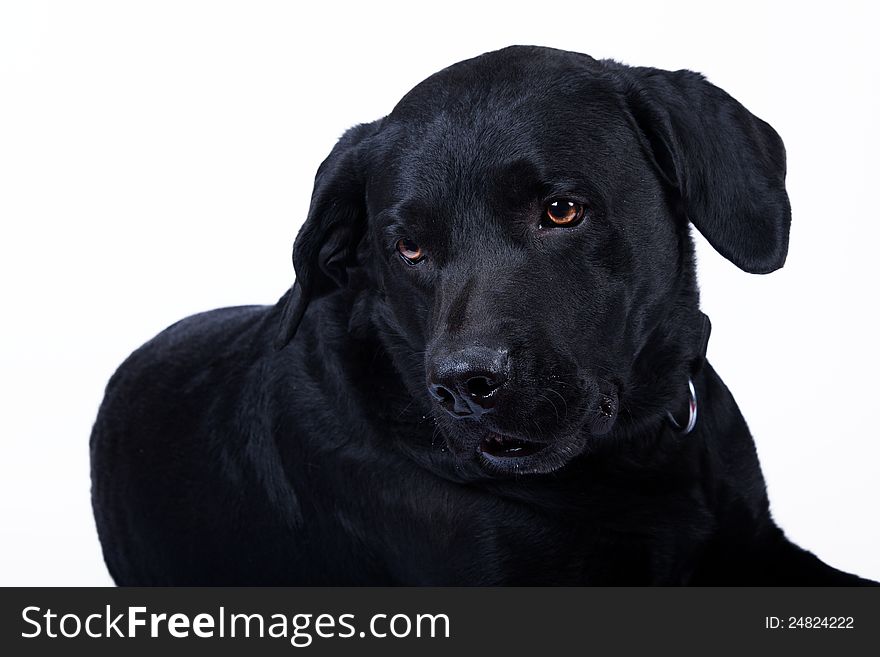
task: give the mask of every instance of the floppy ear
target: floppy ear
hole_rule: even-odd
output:
[[[725,92],[707,81],[699,74],[685,70],[672,72],[649,68],[631,68],[634,79],[627,93],[637,122],[647,138],[657,164],[666,179],[678,189],[686,216],[718,252],[742,269],[751,273],[768,273],[782,267],[787,255],[790,224],[790,206],[784,183],[786,168],[784,144],[772,127],[752,114]]]
[[[364,189],[364,175],[360,160],[360,145],[365,137],[376,124],[362,124],[348,130],[336,144],[317,171],[308,217],[297,235],[293,248],[293,263],[296,275],[295,283],[279,302],[282,308],[281,322],[275,345],[278,350],[287,345],[294,335],[310,300],[346,285],[348,281],[348,268],[354,264],[357,245],[365,232],[366,220]]]

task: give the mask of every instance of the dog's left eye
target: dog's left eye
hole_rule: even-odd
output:
[[[568,199],[555,199],[546,204],[542,221],[542,225],[551,227],[556,226],[572,226],[577,224],[583,219],[586,209],[584,205]]]

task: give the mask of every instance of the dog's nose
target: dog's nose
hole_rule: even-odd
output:
[[[446,411],[456,418],[477,418],[494,409],[498,390],[507,382],[509,371],[508,353],[506,349],[495,349],[477,346],[470,346],[455,352],[435,358],[429,372],[428,385],[430,392]]]

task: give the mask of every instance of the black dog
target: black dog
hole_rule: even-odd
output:
[[[134,353],[112,377],[91,438],[94,511],[107,565],[118,584],[858,584],[866,581],[839,571],[789,542],[772,520],[753,441],[729,391],[704,359],[709,323],[699,310],[689,221],[720,253],[747,272],[766,273],[781,267],[786,257],[790,219],[783,143],[772,128],[694,72],[636,68],[546,48],[512,47],[454,65],[419,84],[383,119],[348,130],[318,170],[310,213],[293,247],[296,283],[276,306],[230,308],[197,315],[175,324]]]

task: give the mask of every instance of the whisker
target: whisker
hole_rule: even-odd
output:
[[[531,418],[531,422],[534,424],[538,431],[538,434],[540,441],[544,442],[544,437],[543,432],[540,426],[537,421],[533,418]]]
[[[400,419],[409,408],[415,403],[415,399],[411,399],[409,403],[406,404],[406,405],[397,416],[396,419]]]
[[[552,389],[552,387],[545,388],[546,391],[556,394],[563,402],[564,408],[564,418],[562,419],[567,419],[567,415],[568,411],[567,402],[563,396],[559,392]]]
[[[553,408],[558,422],[562,421],[561,420],[557,408],[553,402],[550,398],[538,392],[538,396],[542,398],[548,402]]]

